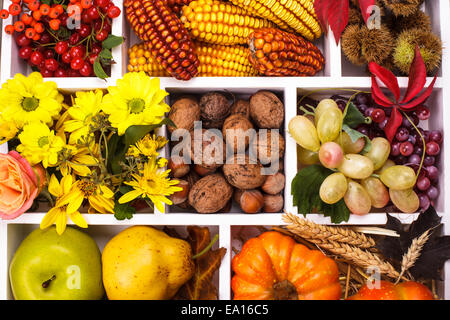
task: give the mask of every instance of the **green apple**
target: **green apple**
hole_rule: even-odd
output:
[[[36,229],[25,238],[17,250],[10,265],[10,279],[12,291],[15,299],[22,300],[88,300],[101,299],[104,295],[102,280],[101,253],[95,241],[87,234],[75,228],[67,227],[65,231],[61,236],[57,234],[54,226],[44,230]]]

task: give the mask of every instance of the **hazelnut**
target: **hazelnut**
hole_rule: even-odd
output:
[[[279,172],[275,174],[267,177],[266,180],[262,186],[262,189],[265,193],[273,195],[279,194],[285,187],[285,175]]]
[[[263,211],[267,213],[281,213],[284,206],[284,201],[283,196],[279,194],[277,195],[272,195],[266,194],[262,197],[264,197],[264,206]]]
[[[247,190],[242,193],[242,194],[240,198],[240,205],[242,210],[246,213],[256,213],[260,211],[263,207],[264,205],[264,198],[262,193],[258,190]]]
[[[187,200],[189,194],[190,186],[188,181],[184,180],[179,180],[179,182],[177,186],[183,188],[181,191],[176,192],[170,196],[170,199],[173,203],[173,205],[179,205],[183,203]]]
[[[206,168],[200,165],[196,165],[198,164],[194,165],[194,171],[199,175],[203,177],[213,173],[217,170],[213,168]]]
[[[182,157],[176,156],[172,156],[168,161],[168,167],[171,171],[171,175],[175,178],[179,178],[183,177],[187,174],[188,174],[190,170],[190,166],[184,162]]]

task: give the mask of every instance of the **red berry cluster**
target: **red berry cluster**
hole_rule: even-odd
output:
[[[70,77],[83,76],[87,77],[93,75],[93,65],[102,49],[102,42],[107,39],[111,32],[112,19],[117,18],[121,13],[121,9],[110,0],[67,0],[49,5],[38,0],[13,0],[7,11],[4,9],[0,11],[0,19],[6,19],[11,15],[20,17],[14,24],[5,26],[5,32],[11,35],[15,34],[15,40],[19,48],[19,56],[42,73],[43,77]]]

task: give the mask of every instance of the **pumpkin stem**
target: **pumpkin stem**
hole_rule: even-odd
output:
[[[297,291],[295,287],[290,281],[286,280],[274,284],[273,288],[274,292],[274,299],[277,300],[298,300],[298,295]]]

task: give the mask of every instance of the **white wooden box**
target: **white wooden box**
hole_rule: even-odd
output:
[[[341,50],[330,33],[330,37],[324,37],[316,43],[325,55],[327,65],[323,71],[315,77],[297,78],[273,78],[267,77],[245,78],[196,78],[186,82],[176,80],[172,78],[161,78],[161,87],[169,92],[189,92],[200,93],[212,90],[227,89],[243,96],[252,94],[261,89],[273,90],[283,96],[286,110],[285,127],[286,148],[285,161],[286,186],[285,191],[285,211],[298,212],[292,204],[290,184],[297,172],[296,149],[295,141],[287,133],[286,126],[289,120],[296,115],[297,95],[301,92],[324,88],[330,88],[329,94],[337,93],[332,89],[346,88],[370,90],[371,82],[362,69],[351,66],[341,54]],[[283,225],[281,214],[264,214],[246,215],[232,209],[233,213],[211,214],[206,215],[180,212],[166,208],[166,215],[155,211],[155,214],[143,213],[135,214],[131,220],[117,221],[113,215],[85,214],[84,216],[89,225],[88,233],[95,237],[101,249],[111,237],[127,226],[134,225],[176,226],[197,225],[208,225],[214,233],[219,233],[219,246],[225,247],[227,251],[218,274],[219,298],[227,300],[232,297],[230,286],[232,246],[239,248],[239,234],[248,227],[249,235],[256,229],[249,226],[262,226]],[[444,130],[444,143],[440,161],[440,196],[436,208],[443,219],[445,234],[450,234],[449,202],[445,200],[450,198],[450,162],[450,144],[445,128],[450,128],[450,112],[445,102],[450,101],[450,62],[449,57],[450,33],[450,0],[427,0],[422,9],[432,17],[434,31],[442,36],[444,51],[442,66],[433,94],[428,103],[432,111],[432,118],[427,122],[430,128]],[[0,299],[12,299],[9,283],[8,270],[10,261],[17,247],[30,231],[38,227],[45,212],[25,213],[18,218],[10,221],[0,221]],[[54,78],[48,79],[56,82],[59,88],[71,92],[96,88],[104,88],[112,84],[126,72],[127,61],[126,50],[137,41],[122,15],[122,20],[113,24],[113,34],[118,35],[122,33],[127,39],[122,49],[115,49],[113,53],[117,65],[113,66],[112,75],[106,82],[92,78]],[[17,56],[17,50],[14,40],[2,33],[1,83],[18,72],[29,72],[25,65]],[[385,214],[373,213],[365,216],[351,216],[348,225],[376,225],[385,224]],[[450,261],[444,271],[445,282],[439,285],[440,296],[450,300],[450,278],[445,276],[450,273]],[[324,224],[330,223],[329,219],[317,214],[307,216],[313,221]],[[416,218],[417,214],[396,214],[405,223],[409,223]],[[408,78],[400,78],[400,85],[404,90],[407,86]],[[159,132],[167,136],[167,129],[162,127]],[[7,145],[2,145],[0,152],[7,152]],[[5,0],[4,7],[9,6],[11,0]],[[323,92],[323,96],[331,96]]]

